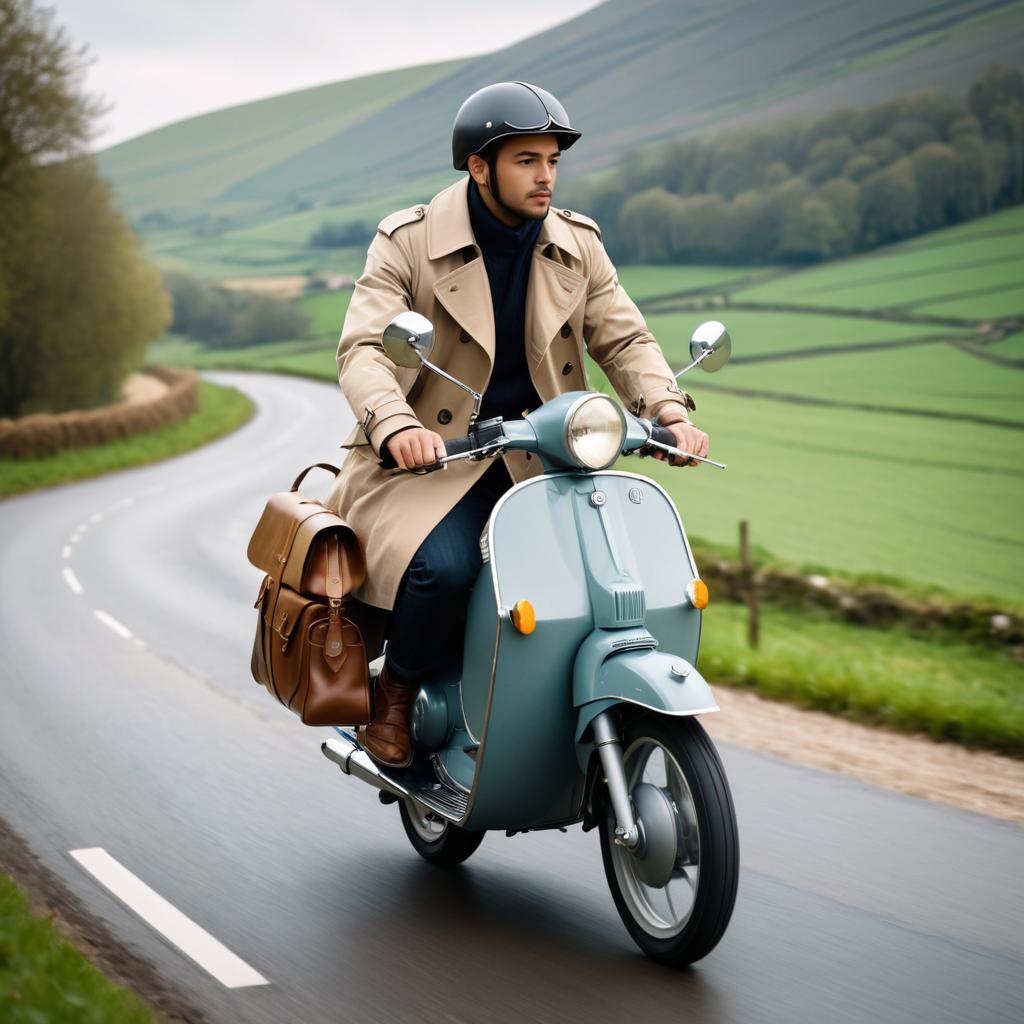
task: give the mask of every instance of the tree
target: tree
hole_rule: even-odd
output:
[[[785,260],[795,262],[811,262],[827,258],[833,254],[836,246],[843,237],[842,229],[829,205],[821,199],[812,197],[804,201],[791,215],[784,224],[779,245],[779,254]]]
[[[169,319],[168,303],[157,270],[141,258],[138,241],[110,200],[109,187],[98,176],[93,161],[82,158],[46,167],[38,178],[41,189],[35,222],[36,243],[26,256],[24,284],[16,314],[0,333],[4,349],[19,352],[24,373],[15,414],[91,407],[117,400],[124,377],[140,364],[149,341],[163,331]]]
[[[89,136],[91,119],[101,110],[97,102],[80,91],[86,51],[74,48],[49,11],[36,8],[31,0],[0,0],[0,416],[15,416],[28,412],[93,406],[116,398],[125,375],[140,363],[147,343],[164,329],[168,308],[156,271],[146,263],[125,219],[115,210],[109,189],[99,177],[92,159],[78,155]]]
[[[78,153],[89,138],[91,121],[105,109],[97,100],[81,92],[80,85],[87,62],[86,49],[73,47],[64,30],[55,24],[53,11],[34,7],[32,0],[0,0],[0,187],[7,186],[22,169]]]
[[[917,221],[917,199],[915,183],[909,160],[904,159],[889,167],[868,177],[862,184],[859,205],[861,224],[861,242],[864,247],[871,247],[907,237],[915,232]]]
[[[623,245],[630,259],[640,262],[662,263],[669,262],[672,254],[671,225],[680,200],[662,188],[652,188],[631,197],[623,206],[619,223]]]
[[[839,175],[844,167],[858,152],[857,147],[847,135],[819,140],[811,149],[804,175],[812,184],[820,184]]]
[[[957,183],[957,156],[952,148],[943,144],[932,143],[919,147],[910,158],[915,182],[918,206],[917,221],[919,230],[927,231],[940,227],[955,219]]]
[[[816,193],[816,197],[828,205],[840,230],[839,234],[832,242],[832,256],[846,255],[856,249],[860,234],[860,220],[859,205],[860,189],[857,184],[844,178],[835,178],[823,185]]]
[[[679,201],[672,212],[670,230],[672,256],[678,260],[697,262],[715,262],[732,258],[734,251],[731,210],[722,195],[712,193],[689,197]]]

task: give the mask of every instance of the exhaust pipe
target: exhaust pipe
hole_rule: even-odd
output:
[[[398,783],[386,776],[363,749],[347,734],[339,732],[339,738],[330,738],[323,742],[321,749],[324,756],[338,765],[345,774],[354,776],[371,785],[400,799],[409,798],[409,791]]]

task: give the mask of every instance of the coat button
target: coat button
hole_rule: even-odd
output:
[[[415,208],[415,213],[416,217],[421,218],[423,217],[425,212],[423,206],[418,206],[420,207]]]
[[[569,218],[573,217],[572,211],[568,210],[564,210],[563,213],[564,217]]]
[[[451,411],[447,409],[443,409],[438,412],[437,418],[438,422],[443,425],[447,425],[452,421],[453,415]]]
[[[565,376],[569,375],[573,371],[574,367],[573,362],[567,362],[562,369],[562,375]]]
[[[473,340],[470,335],[465,330],[461,330],[459,336],[459,341],[462,343],[468,343]]]
[[[561,329],[560,333],[562,338],[568,338],[572,334],[572,330],[569,324],[565,324]]]

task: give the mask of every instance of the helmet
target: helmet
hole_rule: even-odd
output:
[[[466,170],[468,158],[496,140],[512,136],[544,133],[558,136],[562,151],[568,149],[582,134],[571,127],[567,113],[559,101],[544,89],[522,82],[502,82],[485,87],[472,94],[460,107],[454,123],[452,137],[453,165],[456,170]]]

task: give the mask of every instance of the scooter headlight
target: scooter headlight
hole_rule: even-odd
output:
[[[611,465],[622,451],[626,433],[626,421],[621,408],[608,396],[601,394],[590,394],[581,398],[571,407],[566,420],[566,444],[569,454],[583,467],[594,470],[604,469]]]

